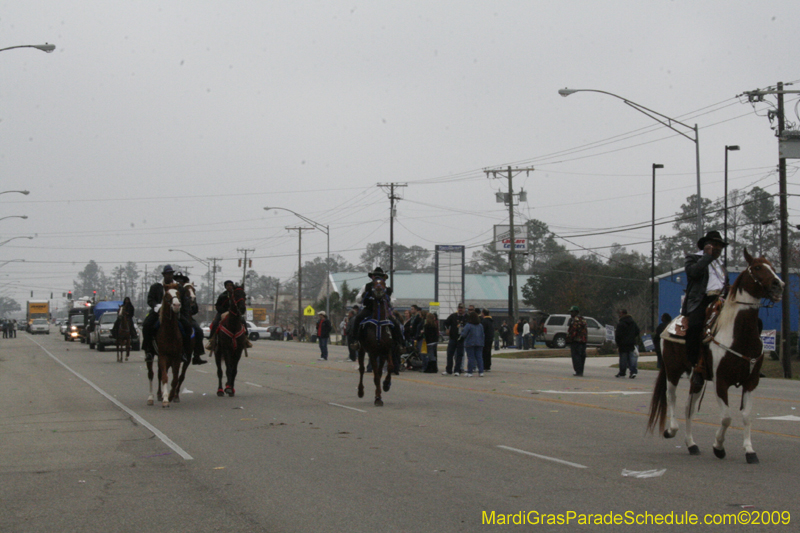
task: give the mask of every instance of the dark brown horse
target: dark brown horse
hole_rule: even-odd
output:
[[[119,324],[115,337],[117,357],[117,362],[123,362],[123,353],[124,355],[124,360],[127,361],[130,355],[131,347],[131,341],[130,318],[127,314],[128,310],[124,305],[119,308]]]
[[[159,313],[159,328],[155,338],[156,349],[158,358],[158,396],[164,408],[169,407],[169,403],[174,399],[178,392],[180,366],[183,359],[183,341],[179,326],[179,316],[181,305],[181,293],[177,282],[166,286],[164,295]],[[148,361],[147,365],[150,384],[150,394],[148,398],[148,405],[153,405],[153,374],[152,361]],[[167,395],[168,372],[171,368],[172,372],[172,382]]]
[[[731,410],[729,405],[728,390],[732,384],[743,389],[740,408],[742,412],[744,429],[744,445],[747,463],[757,463],[758,459],[751,442],[751,421],[753,413],[752,393],[759,383],[759,373],[763,360],[762,344],[758,324],[758,314],[761,299],[767,299],[776,302],[781,300],[784,284],[777,275],[771,263],[764,257],[753,259],[745,248],[744,253],[748,266],[737,278],[731,287],[712,332],[713,337],[710,343],[710,367],[714,392],[721,410],[721,427],[717,430],[713,450],[718,458],[725,458],[724,440],[726,431],[731,422]],[[676,388],[682,375],[690,375],[693,369],[686,355],[684,344],[663,337],[656,340],[662,343],[663,364],[658,376],[651,401],[648,430],[652,432],[657,425],[665,438],[673,438],[677,432],[678,425],[675,419]],[[690,455],[699,455],[700,451],[692,436],[692,421],[704,386],[692,384],[686,408],[686,445]],[[664,429],[668,418],[670,427]],[[672,323],[667,331],[672,329]]]
[[[215,352],[215,360],[217,368],[218,384],[217,395],[221,397],[227,394],[232,398],[235,394],[234,382],[238,371],[238,363],[245,348],[246,332],[244,325],[245,301],[246,297],[243,287],[235,286],[229,298],[229,305],[228,312],[224,314],[216,331],[217,342]],[[222,383],[222,361],[225,362],[226,383],[224,389]]]
[[[387,297],[385,280],[377,277],[373,282],[373,293],[375,297],[375,302],[372,317],[363,321],[361,326],[364,330],[363,338],[358,353],[358,358],[360,378],[358,388],[358,397],[362,398],[364,394],[363,378],[365,371],[364,360],[366,351],[369,357],[369,363],[372,368],[376,390],[374,404],[381,407],[383,403],[381,396],[381,379],[384,363],[388,363],[388,372],[383,384],[383,391],[388,392],[391,386],[391,378],[394,367],[392,356],[393,344],[392,334],[393,324],[390,319],[391,314]]]

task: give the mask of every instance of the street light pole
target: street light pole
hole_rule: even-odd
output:
[[[24,190],[10,190],[6,191],[0,192],[0,194],[13,193],[19,193],[25,195],[29,195],[30,193],[30,191]]]
[[[18,215],[10,215],[12,216],[8,216],[0,218],[0,221],[3,220],[10,218],[18,218],[25,219],[29,218],[25,215],[20,216]]]
[[[605,91],[592,89],[573,89],[565,88],[558,91],[561,96],[566,97],[576,92],[594,92],[608,95],[621,100],[627,105],[653,119],[684,137],[694,142],[696,147],[695,153],[696,157],[697,205],[697,235],[698,241],[703,235],[703,215],[700,172],[699,135],[697,124],[691,126],[636,103],[616,94]],[[694,133],[693,137],[675,127],[674,124],[680,125]]]
[[[311,224],[316,229],[325,233],[327,238],[326,274],[327,276],[325,285],[326,291],[326,314],[330,320],[330,316],[330,245],[330,236],[329,225],[323,225],[308,218],[290,209],[278,207],[264,207],[264,211],[275,210],[282,210],[290,212],[305,222]],[[313,228],[305,228],[309,230]]]
[[[18,237],[13,237],[4,241],[0,242],[0,246],[1,246],[13,240],[18,239],[32,239],[35,237],[29,236],[16,236]]]
[[[728,224],[728,151],[737,151],[741,148],[737,145],[726,145],[725,148],[724,181],[724,238],[725,242],[728,242],[727,228]],[[727,245],[724,249],[724,266],[727,273]]]
[[[650,308],[651,328],[651,332],[655,332],[655,269],[654,267],[655,263],[654,259],[655,255],[655,197],[656,169],[664,169],[664,164],[652,164],[652,213],[651,236],[651,303]],[[656,338],[652,340],[656,343]]]

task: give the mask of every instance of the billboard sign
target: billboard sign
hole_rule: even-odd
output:
[[[495,251],[509,251],[511,248],[510,229],[510,225],[494,225],[494,235]],[[514,238],[515,244],[514,249],[517,251],[528,251],[528,246],[527,231],[525,226],[515,226],[515,234]]]

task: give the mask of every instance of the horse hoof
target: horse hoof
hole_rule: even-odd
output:
[[[179,403],[180,401],[180,400],[179,396],[176,396],[173,401],[175,403]]]
[[[364,390],[363,389],[359,389],[357,394],[359,398],[363,398],[364,394]]]
[[[150,398],[148,398],[147,403],[148,406],[150,406],[154,405],[154,401],[152,397]]]
[[[162,408],[169,408],[170,406],[169,402],[162,402]]]
[[[673,438],[676,435],[677,431],[669,429],[666,429],[663,434],[663,437],[667,439]]]
[[[694,456],[699,455],[700,455],[700,451],[698,446],[697,445],[693,445],[688,448],[689,453]]]
[[[226,386],[224,392],[229,395],[228,396],[232,397],[235,395],[235,391],[233,387],[230,386]]]
[[[717,449],[716,447],[712,447],[715,456],[720,459],[724,459],[726,457],[726,453],[724,449]]]
[[[377,398],[376,398],[374,403],[376,407],[377,406],[383,406],[383,401],[381,399]]]
[[[224,396],[224,392],[222,388],[220,388],[219,390],[218,388],[217,395],[218,397],[222,397]]]
[[[383,384],[383,390],[384,392],[388,392],[389,391],[391,386],[391,382],[386,382],[386,380]]]
[[[759,464],[759,460],[756,453],[754,452],[752,453],[746,453],[746,460],[748,464]]]

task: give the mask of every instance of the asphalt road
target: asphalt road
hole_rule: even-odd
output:
[[[0,386],[5,393],[0,414],[0,532],[102,531],[115,532],[298,531],[364,532],[405,531],[479,531],[504,528],[497,521],[527,519],[526,531],[629,531],[634,525],[579,525],[580,515],[597,514],[624,521],[664,515],[678,521],[687,515],[745,515],[785,522],[789,511],[790,525],[695,526],[706,531],[771,531],[797,528],[800,430],[800,383],[763,379],[755,394],[754,446],[762,463],[748,466],[742,447],[741,417],[736,416],[726,442],[728,458],[717,460],[710,449],[719,414],[711,394],[703,401],[695,434],[703,455],[690,458],[683,443],[683,426],[674,440],[646,434],[646,416],[655,373],[641,370],[638,379],[614,379],[613,358],[589,358],[585,378],[573,378],[570,363],[563,359],[496,359],[485,379],[403,372],[384,395],[385,407],[374,407],[371,379],[363,399],[356,398],[358,373],[342,347],[331,346],[331,361],[319,363],[316,345],[259,340],[240,366],[236,397],[218,398],[214,365],[190,368],[181,402],[166,409],[146,406],[148,388],[142,352],[136,352],[129,363],[116,363],[114,352],[97,352],[54,335],[33,337],[21,332],[17,339],[0,339]],[[569,525],[535,525],[539,514],[559,514]],[[637,478],[624,473],[663,470],[657,477]],[[679,411],[685,406],[686,386],[679,389]],[[731,393],[737,409],[740,394]]]

